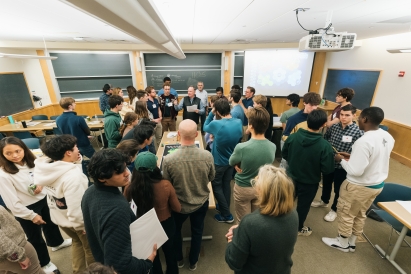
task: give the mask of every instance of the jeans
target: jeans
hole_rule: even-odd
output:
[[[91,144],[87,146],[78,147],[79,150],[82,156],[84,156],[84,155],[90,159],[94,155],[95,151]],[[88,160],[84,160],[83,158],[82,164],[82,168],[83,172],[87,177],[87,178],[89,177],[88,174],[87,167],[90,161]],[[89,187],[91,184],[89,179],[89,181]]]
[[[36,213],[42,217],[46,224],[40,225],[36,225],[30,220],[23,219],[18,217],[16,219],[22,227],[27,237],[27,240],[32,244],[36,251],[40,262],[40,266],[42,267],[46,265],[50,262],[50,258],[48,253],[47,246],[56,247],[62,244],[64,240],[61,235],[59,227],[52,222],[50,216],[50,212],[47,203],[47,196],[43,199],[26,207],[31,210],[32,210]],[[42,231],[46,239],[46,243],[43,238]]]
[[[166,274],[179,274],[177,263],[176,254],[174,248],[174,241],[176,229],[174,218],[173,215],[167,219],[161,222],[161,224],[168,238],[168,240],[163,244],[161,248],[164,254],[167,267]],[[153,263],[153,274],[163,274],[162,268],[159,255],[159,251],[158,251]]]
[[[298,197],[297,206],[297,212],[299,219],[299,225],[298,229],[299,231],[304,227],[304,223],[309,212],[311,204],[314,199],[318,189],[319,183],[313,184],[307,184],[294,181],[295,187],[295,194],[297,199]]]
[[[204,132],[203,127],[207,117],[205,113],[201,115],[198,116],[200,116],[201,126],[201,130],[202,134]]]
[[[343,182],[346,178],[347,172],[343,169],[335,169],[335,171],[329,174],[323,174],[323,184],[321,200],[325,203],[328,204],[331,196],[332,186],[334,181],[334,192],[335,194],[331,209],[336,212],[337,210],[337,206],[339,195],[340,187]]]
[[[185,214],[173,212],[173,215],[175,219],[176,229],[175,239],[174,244],[174,250],[176,253],[177,261],[183,260],[182,239],[181,229],[183,224],[187,218],[190,218],[191,228],[191,247],[189,255],[189,261],[192,266],[197,262],[199,257],[201,246],[202,237],[204,226],[204,221],[209,205],[208,199],[200,208],[195,211],[188,214]]]
[[[223,166],[215,165],[215,177],[212,183],[212,187],[215,198],[217,200],[222,217],[227,217],[231,214],[230,210],[231,188],[230,184],[232,176],[232,173],[234,169],[233,167],[229,165]]]

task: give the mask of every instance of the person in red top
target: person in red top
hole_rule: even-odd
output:
[[[181,205],[177,197],[175,190],[170,181],[163,179],[160,169],[157,166],[157,156],[149,152],[144,152],[139,154],[134,162],[134,168],[130,185],[126,187],[124,194],[129,203],[132,199],[137,205],[137,219],[154,207],[158,218],[168,238],[167,242],[163,244],[162,249],[165,256],[167,267],[166,273],[171,274],[178,273],[178,268],[176,255],[173,248],[173,242],[175,231],[175,223],[171,211],[181,212]],[[158,252],[153,263],[153,274],[163,273]]]
[[[350,88],[346,87],[339,90],[336,95],[336,101],[339,105],[334,109],[331,115],[329,115],[327,120],[326,127],[329,128],[334,124],[336,124],[340,122],[340,116],[341,108],[345,106],[346,105],[351,104],[350,102],[354,96],[355,94],[354,90]]]

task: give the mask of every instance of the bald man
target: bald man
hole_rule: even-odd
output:
[[[191,238],[191,247],[189,257],[189,269],[194,271],[197,267],[197,262],[199,257],[205,218],[209,203],[208,199],[209,195],[208,183],[214,179],[215,175],[214,161],[211,153],[195,146],[195,139],[198,135],[197,128],[197,124],[193,121],[188,119],[182,121],[179,126],[178,134],[181,141],[181,147],[171,154],[164,157],[163,162],[163,177],[172,183],[182,207],[180,213],[173,212],[173,216],[175,220],[176,232],[174,241],[175,251],[177,255],[178,265],[180,269],[184,266],[181,230],[183,224],[187,218],[190,218],[191,228],[192,233]]]

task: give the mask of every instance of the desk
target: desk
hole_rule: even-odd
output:
[[[30,122],[25,122],[28,123],[36,123],[35,125],[31,125],[27,124],[27,128],[23,127],[20,122],[17,124],[10,124],[4,125],[0,127],[0,132],[4,132],[7,136],[12,136],[12,132],[31,131],[38,131],[53,130],[53,128],[57,127],[55,120],[34,120]],[[98,121],[92,120],[94,121],[87,121],[87,124],[90,129],[94,128],[98,128],[99,129],[104,128],[104,126],[103,119],[98,119]]]
[[[380,246],[376,245],[375,246],[386,258],[389,262],[393,265],[402,273],[406,274],[406,272],[394,261],[398,251],[409,229],[411,229],[411,213],[406,210],[403,206],[396,202],[378,202],[378,206],[383,209],[390,214],[400,222],[404,225],[398,238],[390,255],[386,254]]]
[[[161,144],[165,145],[168,144],[173,144],[180,143],[177,141],[177,137],[169,138],[167,137],[168,131],[165,131],[163,135],[161,142]],[[210,191],[209,198],[209,209],[215,209],[215,201],[211,185],[209,182],[208,187]],[[160,145],[156,154],[158,158],[157,165],[159,168],[160,166],[163,155],[164,150],[164,146]],[[200,131],[198,131],[197,130],[198,134],[195,140],[199,142],[200,148],[200,149],[204,149],[202,135]]]

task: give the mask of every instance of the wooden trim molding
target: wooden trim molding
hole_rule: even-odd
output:
[[[51,102],[53,103],[57,103],[57,99],[55,91],[52,83],[52,79],[50,73],[47,63],[47,60],[43,60],[39,59],[40,64],[43,74],[44,78],[47,88],[50,98]],[[38,56],[45,56],[45,54],[43,50],[36,50]]]
[[[230,82],[231,84],[230,78],[231,80],[232,61],[231,63],[232,53],[231,51],[225,51],[224,55],[225,59],[222,65],[224,72],[224,86],[223,84],[224,90],[224,96],[228,96],[231,89]],[[225,64],[229,65],[228,66],[227,70],[225,70]]]
[[[325,62],[326,56],[326,52],[317,52],[316,54],[315,52],[315,57],[313,65],[310,83],[309,91],[311,92],[320,93],[320,88]]]
[[[141,89],[145,89],[144,84],[142,71],[137,69],[137,58],[140,58],[140,51],[134,51],[132,52],[134,68],[135,73],[136,81],[137,86],[135,87],[137,90]],[[142,66],[142,64],[139,65]]]

